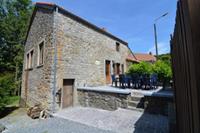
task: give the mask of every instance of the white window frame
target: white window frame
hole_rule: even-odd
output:
[[[45,42],[46,44],[45,39],[43,39],[40,41],[39,42],[37,45],[38,52],[37,53],[37,67],[40,67],[44,65],[45,49]],[[40,63],[40,44],[43,43],[43,61],[41,65]]]
[[[26,52],[26,70],[33,69],[33,66],[34,66],[34,48],[30,49],[28,52]],[[31,58],[31,52],[33,52],[33,54]],[[32,63],[31,63],[31,60],[32,60]],[[27,58],[27,57],[29,57]],[[28,59],[29,58],[29,59]]]

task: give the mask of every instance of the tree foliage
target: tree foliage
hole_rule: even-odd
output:
[[[152,66],[153,72],[157,74],[159,79],[163,82],[166,82],[171,80],[172,78],[172,70],[170,65],[164,61],[159,60]]]
[[[140,75],[145,74],[149,75],[154,73],[158,75],[158,77],[159,81],[163,83],[164,85],[169,82],[172,78],[172,73],[171,66],[168,60],[166,61],[167,60],[162,61],[164,60],[158,60],[157,62],[153,64],[145,62],[139,62],[141,63],[131,65],[129,69],[128,68],[128,73],[131,74],[135,74],[135,73]]]
[[[23,53],[25,40],[28,27],[29,20],[32,12],[32,5],[31,0],[0,0],[0,75],[0,107],[4,105],[6,100],[7,95],[8,96],[14,93],[9,93],[15,91],[20,87],[21,81],[21,77],[23,62]]]
[[[149,74],[149,75],[153,73],[152,64],[151,63],[143,62],[139,62],[141,63],[131,65],[128,71],[128,73],[133,74],[131,73],[136,73],[141,75],[142,74]]]
[[[166,63],[171,65],[171,58],[170,54],[163,54],[158,56],[158,60],[164,61]]]

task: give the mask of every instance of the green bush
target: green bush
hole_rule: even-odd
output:
[[[12,96],[12,93],[16,87],[14,79],[14,74],[10,73],[3,73],[5,74],[1,74],[0,77],[0,111],[4,109],[3,108],[9,103],[9,97]]]
[[[155,72],[158,76],[158,79],[162,82],[164,87],[165,87],[165,85],[169,83],[172,78],[172,70],[170,64],[168,64],[168,63],[164,61],[159,60],[153,65],[153,69],[152,67],[154,74]]]
[[[139,75],[144,74],[148,74],[149,75],[153,73],[152,64],[150,63],[145,62],[141,62],[141,63],[131,65],[129,69],[128,70],[129,75],[130,74],[135,74],[133,73],[137,74],[141,74]]]
[[[140,74],[145,74],[149,75],[154,73],[158,75],[158,79],[162,84],[163,82],[163,87],[165,87],[167,83],[168,85],[169,83],[172,78],[172,73],[171,66],[168,62],[160,60],[159,60],[154,64],[153,64],[145,62],[139,62],[141,63],[131,65],[128,70],[128,74],[137,74],[142,75]]]

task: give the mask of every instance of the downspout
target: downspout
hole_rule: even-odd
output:
[[[57,51],[56,36],[56,30],[57,32],[56,28],[57,30],[56,25],[56,20],[55,16],[56,16],[58,12],[58,8],[56,5],[55,8],[53,22],[53,40],[54,54],[53,69],[53,89],[52,94],[53,98],[52,113],[55,113],[56,109],[56,85],[57,69]]]

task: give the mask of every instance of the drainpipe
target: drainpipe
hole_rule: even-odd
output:
[[[57,32],[55,16],[56,16],[58,12],[58,8],[56,5],[55,9],[54,16],[53,20],[54,18],[53,27],[53,40],[54,54],[53,69],[53,90],[52,92],[53,98],[52,113],[55,113],[56,107],[56,82],[57,68],[57,51],[56,36],[56,30]]]

